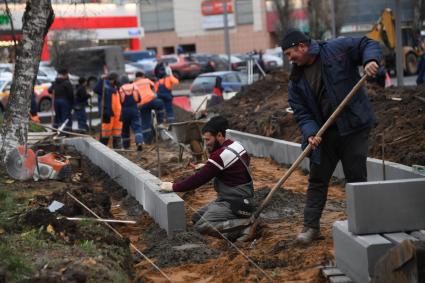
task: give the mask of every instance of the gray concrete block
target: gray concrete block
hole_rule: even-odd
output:
[[[351,183],[346,185],[347,209],[349,231],[355,234],[387,233],[417,230],[425,227],[425,207],[423,201],[425,197],[425,178],[421,179],[416,179],[398,180],[377,182]]]
[[[387,233],[381,235],[390,241],[395,244],[400,244],[402,241],[407,240],[414,241],[418,241],[418,239],[408,234],[404,233]]]
[[[374,268],[376,263],[381,256],[385,254],[388,249],[392,247],[392,243],[380,235],[374,235],[358,236],[354,235],[348,231],[348,226],[347,221],[336,221],[333,225],[333,235],[335,255],[338,270],[339,269],[351,278],[355,282],[359,283],[370,282],[370,279],[373,275]]]
[[[330,268],[326,268],[322,270],[322,273],[325,278],[327,278],[331,276],[342,275],[344,275],[344,273],[340,270],[337,268],[334,267]]]
[[[286,141],[242,132],[233,130],[227,130],[226,134],[228,137],[238,141],[242,144],[251,155],[258,157],[269,157],[281,164],[292,164],[298,157],[301,153],[301,145],[296,143]],[[399,164],[393,162],[385,161],[385,172],[386,180],[408,179],[415,178],[423,178],[424,176],[414,171],[411,167]],[[382,160],[372,158],[368,158],[367,161],[368,181],[380,181],[384,180]],[[344,175],[340,162],[332,176],[343,179]],[[301,169],[309,170],[309,163],[307,157],[300,165]]]
[[[151,174],[112,150],[91,138],[74,138],[65,140],[65,144],[73,145],[81,153],[89,158],[92,162],[103,170],[120,185],[127,190],[129,194],[136,198],[144,208],[157,223],[171,236],[178,232],[186,230],[186,223],[184,205],[183,200],[176,194],[163,194],[159,193],[159,185],[161,180]]]
[[[350,277],[344,276],[333,276],[329,278],[329,282],[334,283],[351,283],[353,282]]]
[[[425,242],[425,231],[423,230],[419,230],[421,231],[414,231],[410,233],[410,235],[419,240]]]

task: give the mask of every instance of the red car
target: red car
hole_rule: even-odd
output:
[[[201,72],[201,65],[194,60],[194,59],[189,56],[185,55],[163,55],[157,62],[163,62],[170,66],[174,76],[179,79],[190,78],[194,78],[198,76]]]
[[[33,87],[36,95],[36,100],[38,111],[41,112],[50,110],[52,105],[52,98],[51,94],[49,94],[47,90],[50,85],[51,84],[37,79],[37,85]],[[8,78],[0,78],[0,114],[4,112],[6,109],[7,104],[10,93],[10,90],[12,82],[12,78],[6,77]]]

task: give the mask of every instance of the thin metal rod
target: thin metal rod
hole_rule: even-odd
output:
[[[94,221],[99,222],[118,223],[124,223],[131,224],[135,224],[138,222],[131,220],[120,220],[112,219],[94,218],[89,218],[71,217],[59,217],[56,219],[66,219],[72,221]]]
[[[37,123],[30,121],[28,122],[31,123],[35,125],[40,126],[44,128],[63,133],[76,136],[85,137],[92,137],[89,135],[82,134],[66,131],[57,129],[57,128],[52,127],[38,123]]]
[[[170,277],[165,274],[156,264],[145,255],[134,245],[130,242],[130,246],[144,258],[156,269],[165,277],[168,281],[173,282],[170,278]],[[96,218],[101,219],[98,215],[83,203],[80,201],[74,196],[71,193],[67,192],[68,195],[92,214],[92,216],[93,214]],[[123,237],[119,231],[118,231],[109,224],[110,223],[103,222],[104,224],[119,236],[122,238],[124,238]]]
[[[384,133],[383,131],[382,136],[381,151],[382,157],[382,161],[383,177],[384,182],[386,180],[386,176],[385,159],[385,142]]]
[[[253,215],[251,218],[252,223],[258,218],[260,214],[269,203],[272,197],[278,188],[280,188],[283,184],[289,177],[298,167],[305,157],[309,154],[312,149],[311,143],[308,145],[301,154],[284,175],[272,189],[265,199],[261,205]],[[325,132],[331,125],[356,93],[366,80],[367,76],[368,75],[364,75],[357,83],[350,92],[344,99],[325,123],[320,129],[316,135],[318,137],[322,137]]]

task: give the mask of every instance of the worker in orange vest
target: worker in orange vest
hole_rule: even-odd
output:
[[[142,151],[142,146],[143,140],[141,124],[140,116],[138,110],[138,103],[140,103],[142,99],[141,94],[138,88],[134,83],[130,83],[130,79],[126,76],[121,77],[121,86],[119,89],[120,101],[122,106],[121,115],[121,119],[123,124],[122,131],[121,135],[124,149],[128,149],[130,146],[130,127],[133,132],[135,137],[135,141],[138,151]]]
[[[111,73],[105,78],[100,79],[96,84],[94,88],[94,92],[98,94],[100,104],[101,126],[101,133],[100,140],[103,144],[107,145],[111,136],[112,138],[113,148],[121,148],[121,140],[122,122],[120,121],[121,107],[120,99],[117,88],[118,86],[118,75],[115,73]]]
[[[31,121],[36,123],[40,123],[40,119],[39,118],[37,109],[36,96],[35,92],[34,91],[31,96],[30,114],[30,119]]]
[[[139,103],[139,107],[142,124],[142,128],[143,138],[144,142],[148,144],[152,143],[153,137],[152,128],[152,124],[151,111],[155,109],[157,116],[157,120],[158,124],[163,123],[164,111],[164,104],[162,100],[157,98],[153,90],[154,84],[151,80],[145,77],[143,72],[137,72],[135,82],[134,80],[134,85],[136,85],[141,95],[142,99]]]
[[[160,99],[164,102],[166,112],[167,116],[167,122],[170,123],[174,122],[175,119],[173,110],[172,103],[173,98],[172,91],[173,86],[179,84],[179,80],[175,77],[173,75],[170,68],[167,65],[166,70],[166,76],[162,78],[159,79],[155,84],[155,91]]]

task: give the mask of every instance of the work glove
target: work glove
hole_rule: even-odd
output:
[[[171,182],[161,182],[160,186],[160,190],[158,190],[162,193],[169,193],[173,192],[173,183]]]

